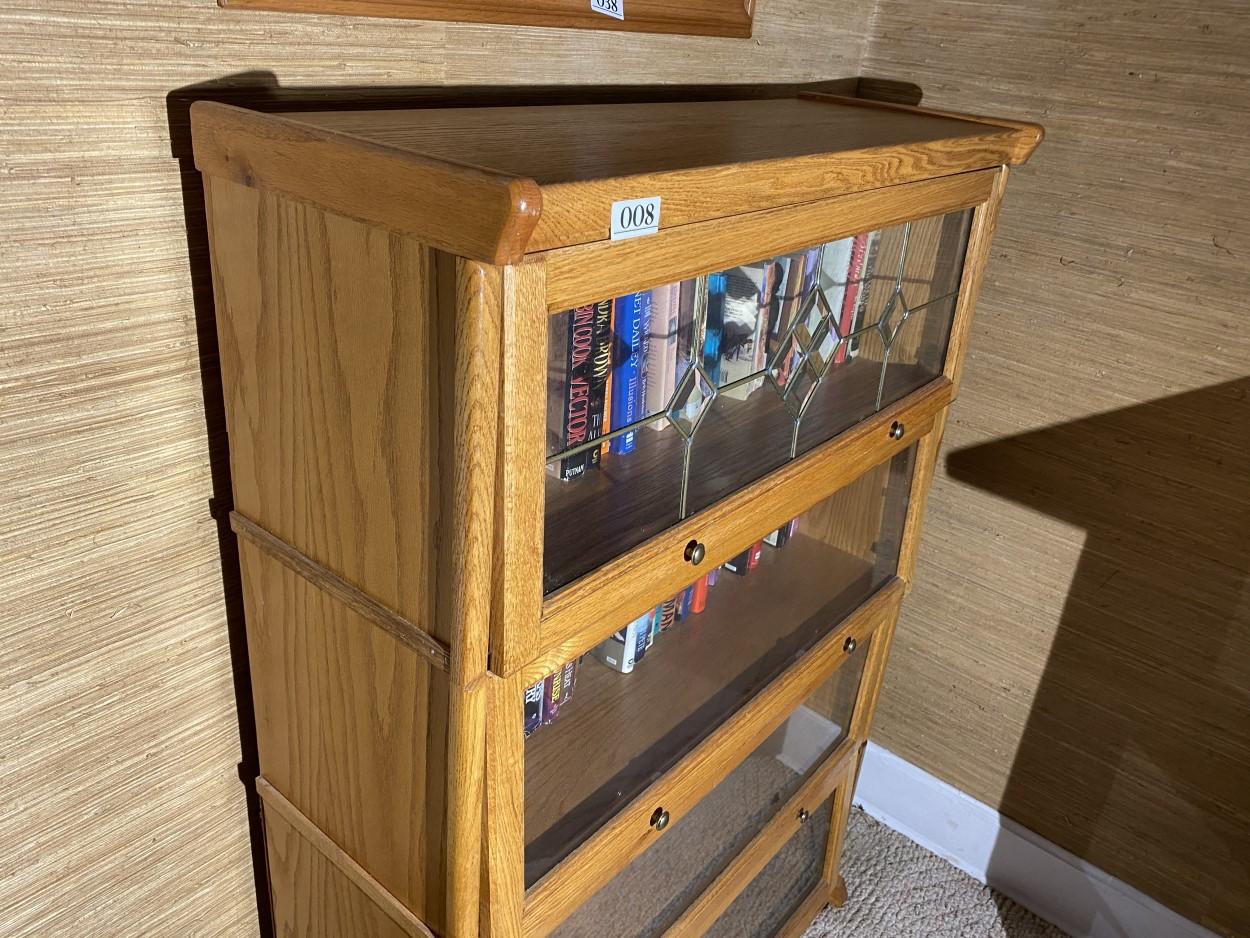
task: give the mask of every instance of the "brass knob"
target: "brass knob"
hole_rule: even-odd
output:
[[[687,561],[694,565],[700,565],[705,556],[705,546],[696,540],[692,540],[686,545],[684,556]]]
[[[667,827],[670,817],[669,813],[664,808],[656,808],[651,817],[650,821],[650,825],[658,831],[662,831]]]
[[[900,440],[904,437],[905,428],[904,424],[898,421],[894,421],[891,426],[889,433],[890,437],[895,440]]]
[[[857,647],[856,639],[852,636],[847,638],[844,643],[844,651],[848,654],[853,653]]]
[[[800,823],[805,823],[809,819],[810,815],[806,808],[800,808],[797,814],[797,818]]]

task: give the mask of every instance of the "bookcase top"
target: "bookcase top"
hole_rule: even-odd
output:
[[[808,92],[790,99],[367,110],[332,110],[269,114],[212,102],[198,102],[191,108],[195,158],[200,171],[258,188],[275,190],[346,215],[403,232],[455,254],[496,263],[516,262],[526,253],[607,239],[613,202],[659,195],[663,228],[1027,160],[1043,134],[1036,124],[968,116]]]

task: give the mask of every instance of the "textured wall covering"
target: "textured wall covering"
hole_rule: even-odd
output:
[[[761,0],[753,41],[630,37],[558,32],[227,12],[207,0],[0,0],[0,687],[0,935],[252,935],[257,928],[217,527],[208,511],[215,484],[200,358],[205,258],[193,176],[173,155],[185,127],[166,95],[193,84],[394,87],[408,84],[812,80],[863,74],[918,83],[927,103],[1043,120],[1051,134],[1032,162],[1012,179],[961,397],[948,428],[948,466],[933,493],[919,580],[901,627],[880,718],[880,742],[1194,918],[1226,931],[1250,935],[1250,541],[1249,388],[1250,211],[1244,167],[1250,136],[1250,25],[1243,2],[990,3],[983,0],[880,0],[867,47],[869,4]]]
[[[1009,816],[1214,930],[1250,936],[1250,318],[1250,182],[1245,171],[1250,126],[1250,8],[1241,2],[1069,3],[881,0],[874,16],[864,74],[916,82],[932,105],[1037,119],[1049,133],[1032,162],[1012,177],[974,332],[963,391],[948,427],[943,471],[934,485],[916,588],[905,607],[875,734],[882,745],[1001,809]]]
[[[229,12],[206,0],[0,0],[0,597],[0,845],[0,935],[248,935],[257,930],[247,822],[236,766],[240,754],[217,528],[208,510],[214,487],[201,376],[196,299],[205,313],[203,235],[194,177],[174,157],[166,95],[188,85],[220,81],[237,86],[263,80],[264,71],[284,87],[484,83],[805,81],[855,75],[868,10],[787,0],[765,4],[750,41],[647,37],[606,37],[599,34]],[[191,239],[184,216],[184,182],[189,183]],[[175,138],[185,129],[173,108]]]

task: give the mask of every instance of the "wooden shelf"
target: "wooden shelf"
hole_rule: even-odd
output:
[[[683,442],[675,430],[656,431],[646,427],[637,432],[637,449],[627,456],[611,455],[600,468],[565,483],[549,475],[546,485],[544,564],[544,593],[549,593],[606,563],[679,521]],[[692,514],[767,474],[788,460],[792,426],[787,411],[775,392],[766,386],[743,401],[721,398],[697,432],[692,456],[688,514]],[[799,454],[822,444],[874,412],[881,365],[862,356],[835,367],[821,383],[802,423]],[[886,368],[885,404],[894,402],[937,376],[917,365],[893,364]],[[587,531],[587,519],[593,519],[593,528]]]
[[[539,728],[526,744],[526,780],[527,884],[537,879],[620,808],[675,763],[865,599],[873,590],[873,564],[801,533],[781,550],[766,548],[760,566],[745,578],[723,571],[710,591],[706,610],[661,635],[632,674],[619,674],[589,655],[582,662],[575,693],[555,723]]]

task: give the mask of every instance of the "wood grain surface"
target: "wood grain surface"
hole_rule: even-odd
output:
[[[737,711],[677,764],[671,771],[647,788],[541,880],[526,895],[524,930],[526,935],[546,935],[586,896],[592,894],[661,835],[648,822],[655,807],[661,806],[670,814],[673,825],[788,717],[804,698],[816,690],[847,657],[843,642],[851,636],[861,643],[896,618],[903,591],[901,581],[892,579],[794,665],[767,685],[755,700],[754,706]]]
[[[746,38],[751,35],[753,0],[686,0],[679,4],[656,0],[630,0],[628,14],[618,18],[602,14],[579,0],[424,0],[218,0],[222,7],[360,16],[372,16],[550,27],[717,36]]]
[[[185,101],[200,95],[250,104],[284,97],[367,99],[407,86],[603,82],[796,82],[855,76],[870,9],[778,0],[759,11],[752,41],[635,35],[620,57],[620,34],[232,12],[201,0],[138,4],[124,0],[3,0],[0,4],[0,167],[0,275],[5,297],[0,303],[0,593],[3,597],[0,764],[0,838],[9,848],[0,864],[0,911],[6,935],[243,936],[256,934],[256,912],[230,644],[241,642],[242,619],[222,584],[222,530],[208,503],[230,508],[202,205],[198,176],[191,165]]]
[[[926,106],[1037,119],[1047,127],[1047,140],[1028,165],[1013,169],[985,279],[959,400],[952,409],[911,595],[899,625],[875,734],[879,743],[1006,813],[1009,817],[1220,934],[1250,935],[1250,580],[1247,430],[1250,426],[1250,337],[1245,312],[1250,283],[1250,182],[1238,166],[1250,140],[1247,7],[1227,0],[1138,4],[1113,0],[1096,8],[1023,2],[880,0],[863,72],[923,86]]]
[[[276,903],[283,907],[276,930],[279,935],[352,934],[377,928],[389,933],[390,928],[378,920],[380,911],[409,938],[435,938],[428,928],[351,857],[261,776],[255,782],[265,810],[267,853],[271,874],[282,880],[274,896]],[[367,897],[367,902],[358,901],[357,891]],[[315,881],[295,882],[305,876]]]

